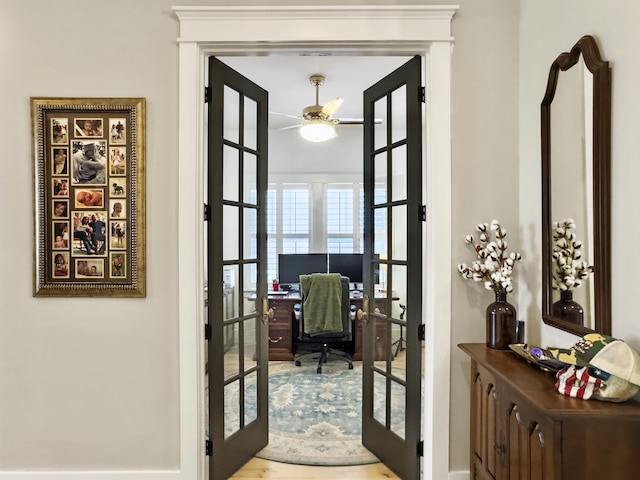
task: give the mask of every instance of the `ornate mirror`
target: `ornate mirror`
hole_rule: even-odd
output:
[[[542,177],[542,313],[544,323],[581,336],[594,331],[604,334],[611,334],[610,237],[610,171],[611,81],[609,64],[601,59],[594,37],[584,35],[569,52],[561,53],[551,65],[545,95],[541,105]],[[588,270],[580,280],[580,270]],[[577,272],[567,266],[577,267]]]

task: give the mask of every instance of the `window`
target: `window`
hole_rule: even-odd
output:
[[[267,227],[268,231],[267,250],[267,274],[269,280],[277,277],[277,269],[278,253],[363,253],[364,219],[364,192],[362,182],[342,183],[270,183],[267,195]],[[380,239],[376,237],[376,251],[384,247],[387,238],[382,235]],[[375,218],[376,232],[380,232],[385,218]],[[376,189],[375,196],[377,203],[384,195],[384,189]]]
[[[328,253],[357,253],[356,249],[357,247],[356,243],[360,244],[359,240],[359,236],[354,233],[360,229],[360,222],[355,223],[353,218],[362,217],[362,210],[358,193],[359,190],[358,185],[353,184],[349,185],[329,185],[327,189],[326,202],[326,227],[327,237],[326,244]]]

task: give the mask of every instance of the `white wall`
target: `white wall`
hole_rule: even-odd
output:
[[[25,2],[10,0],[0,2],[0,128],[4,153],[0,181],[1,226],[0,249],[5,257],[0,289],[0,471],[29,470],[175,469],[179,464],[177,297],[176,131],[177,127],[177,22],[170,12],[170,0],[90,2],[73,0]],[[146,299],[76,298],[32,298],[32,276],[34,228],[32,217],[32,160],[29,97],[147,97],[147,258],[148,286]]]
[[[0,283],[0,470],[163,470],[179,468],[177,293],[177,48],[178,24],[169,7],[174,4],[224,4],[215,0],[188,1],[154,0],[91,2],[78,0],[5,0],[0,3],[0,128],[4,153],[0,190],[2,235],[0,245],[5,261]],[[595,35],[613,68],[613,333],[639,346],[638,308],[633,299],[635,255],[627,256],[640,227],[634,220],[637,138],[638,97],[632,93],[640,78],[640,65],[635,59],[640,11],[632,1],[564,0],[462,0],[452,23],[455,42],[453,61],[453,255],[457,262],[470,260],[462,238],[480,222],[498,218],[509,231],[509,243],[523,252],[522,276],[511,299],[534,338],[566,343],[564,336],[539,326],[539,106],[551,61],[586,32]],[[36,299],[32,297],[32,254],[30,96],[147,97],[147,248],[148,294],[146,299]],[[452,471],[468,470],[468,362],[455,344],[484,341],[484,308],[492,300],[491,293],[460,279],[453,264],[451,274],[453,305],[450,462]],[[389,0],[348,3],[399,3]],[[424,4],[445,4],[441,1],[406,2]],[[315,3],[310,1],[276,3]]]

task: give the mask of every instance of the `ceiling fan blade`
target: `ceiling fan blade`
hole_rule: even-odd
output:
[[[285,130],[289,129],[298,128],[302,126],[303,125],[299,124],[297,125],[293,125],[285,127],[278,128],[277,130]]]
[[[337,97],[333,99],[328,102],[322,107],[321,112],[329,117],[331,117],[340,107],[344,101],[342,98]]]
[[[282,113],[279,112],[269,111],[269,115],[270,114],[287,117],[289,118],[302,119],[302,118],[303,117],[294,115]]]
[[[337,120],[339,125],[357,125],[362,124],[364,123],[364,119],[360,118],[341,118],[337,119],[334,120]],[[376,124],[380,124],[382,123],[382,119],[374,119],[374,123]]]

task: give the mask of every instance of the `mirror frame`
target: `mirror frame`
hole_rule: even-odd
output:
[[[546,91],[541,106],[542,176],[542,316],[545,324],[581,336],[594,331],[606,335],[611,335],[611,266],[610,243],[610,193],[611,173],[610,160],[611,138],[611,74],[609,62],[602,60],[595,38],[587,35],[582,37],[569,52],[561,53],[551,65]],[[577,63],[581,54],[586,66],[593,76],[593,206],[594,272],[591,279],[594,283],[594,330],[584,326],[573,324],[552,315],[552,279],[551,267],[552,239],[551,199],[551,107],[557,85],[560,72],[568,70]]]

